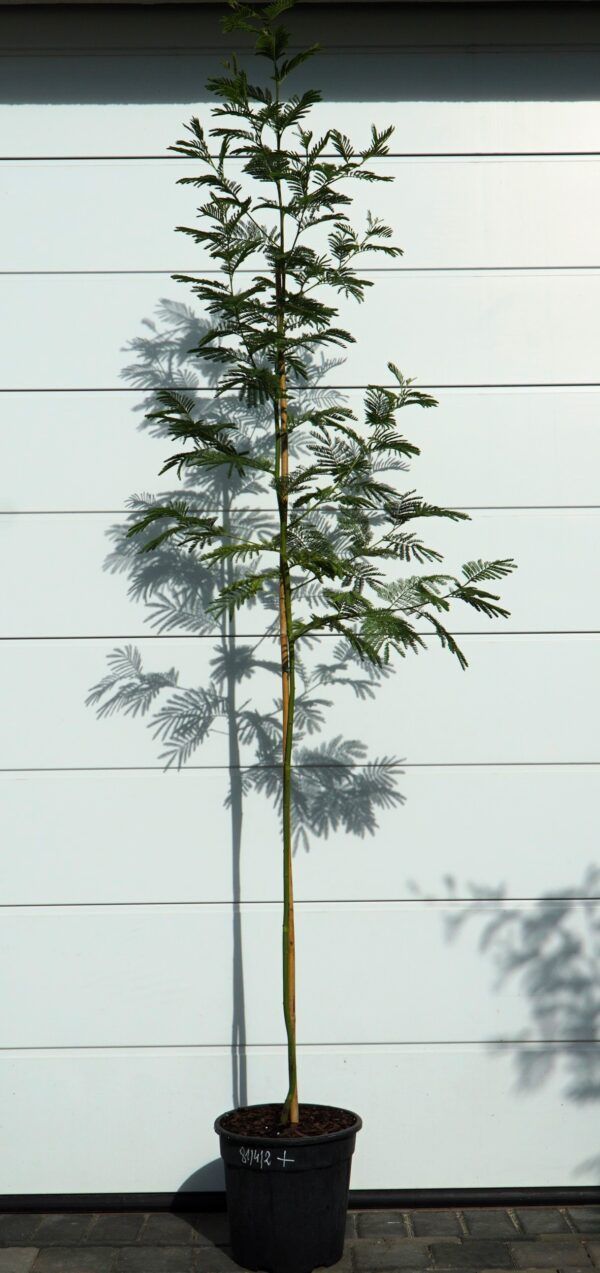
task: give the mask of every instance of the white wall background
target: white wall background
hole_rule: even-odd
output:
[[[600,1175],[595,1122],[599,1075],[597,808],[600,603],[597,584],[600,438],[598,342],[600,299],[600,33],[530,5],[507,32],[500,6],[450,19],[355,5],[335,20],[325,7],[301,11],[298,25],[326,46],[317,74],[328,91],[318,121],[340,123],[358,139],[371,121],[397,125],[383,205],[406,252],[397,267],[380,272],[365,306],[348,316],[359,341],[337,376],[350,400],[393,359],[439,396],[438,411],[408,418],[407,434],[424,448],[411,480],[425,496],[472,511],[473,521],[429,536],[454,566],[474,555],[515,556],[520,570],[502,589],[512,616],[504,626],[462,620],[468,673],[437,649],[404,663],[373,704],[336,699],[331,729],[403,761],[397,781],[406,803],[383,813],[373,839],[335,833],[296,855],[302,1098],[356,1107],[364,1117],[352,1179],[358,1189],[593,1185]],[[104,569],[111,530],[132,491],[155,490],[165,447],[140,427],[145,392],[124,371],[136,361],[132,340],[166,332],[174,312],[159,302],[190,302],[170,272],[199,268],[200,257],[172,227],[194,215],[195,194],[174,184],[183,167],[165,152],[193,110],[206,114],[202,86],[223,44],[213,9],[43,12],[32,29],[23,11],[3,14],[0,245],[2,331],[0,471],[2,558],[0,784],[1,857],[0,1193],[174,1191],[190,1179],[199,1189],[222,1186],[212,1118],[236,1101],[279,1100],[286,1086],[279,981],[280,884],[277,818],[267,801],[252,793],[244,803],[239,893],[232,868],[227,739],[217,734],[195,753],[187,771],[164,773],[147,722],[118,715],[99,721],[84,701],[115,645],[136,644],[149,670],[176,667],[185,686],[205,683],[215,646],[211,638],[154,634],[145,605],[127,596],[127,576]]]

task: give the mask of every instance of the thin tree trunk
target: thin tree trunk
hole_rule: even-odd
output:
[[[237,713],[237,685],[234,652],[236,633],[235,610],[232,606],[222,620],[222,642],[226,680],[227,721],[229,752],[230,810],[232,845],[233,941],[233,1005],[232,1028],[232,1085],[234,1106],[246,1106],[248,1098],[247,1083],[245,997],[244,985],[241,902],[241,862],[243,798]],[[227,560],[222,569],[222,587],[233,584],[234,572],[231,560]],[[223,494],[223,523],[226,530],[230,530],[230,501],[226,487]]]
[[[283,897],[283,1002],[287,1039],[289,1086],[281,1117],[282,1124],[299,1122],[296,1049],[295,945],[292,857],[291,771],[293,740],[295,685],[294,662],[294,645],[291,639],[291,593],[287,546],[288,500],[287,481],[289,473],[287,380],[284,352],[279,350],[277,362],[278,397],[276,415],[278,472],[280,480],[278,496],[280,531],[279,602],[282,690],[282,763]],[[278,335],[284,336],[284,277],[282,269],[278,267],[277,289],[278,299]]]
[[[280,179],[276,177],[279,218],[279,243],[280,259],[275,266],[276,323],[278,343],[276,363],[277,395],[275,403],[275,461],[278,480],[278,502],[280,541],[279,576],[279,609],[282,689],[282,810],[283,858],[283,914],[282,937],[283,972],[283,1005],[287,1039],[288,1073],[288,1091],[281,1115],[281,1124],[297,1124],[299,1120],[296,1047],[295,927],[294,916],[292,856],[291,768],[293,746],[295,680],[291,593],[287,538],[289,457],[288,404],[287,372],[284,346],[286,293],[285,248],[285,213]],[[280,104],[280,85],[276,78],[275,99],[278,109]],[[276,129],[276,150],[281,153],[281,133]]]

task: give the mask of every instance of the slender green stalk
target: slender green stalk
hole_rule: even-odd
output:
[[[294,651],[292,642],[289,655],[289,700],[283,771],[283,812],[284,902],[283,933],[283,977],[284,1011],[288,1045],[288,1068],[289,1086],[281,1117],[281,1122],[295,1124],[299,1122],[296,1046],[295,956],[295,934],[292,866],[291,781],[291,760],[293,743],[294,687]]]
[[[226,675],[225,686],[229,764],[230,817],[232,852],[233,941],[232,971],[234,990],[234,1008],[232,1026],[232,1053],[231,1060],[234,1103],[241,1106],[247,1103],[245,1004],[245,993],[243,969],[242,919],[240,911],[241,891],[241,859],[243,804],[243,789],[240,756],[236,673],[232,656],[236,639],[236,608],[232,606],[223,615],[221,621],[222,643]],[[231,501],[226,484],[223,491],[223,526],[229,530],[231,521]],[[233,569],[231,561],[222,562],[221,587],[229,586],[233,581]]]
[[[277,401],[275,405],[277,486],[280,542],[279,567],[279,612],[282,690],[282,827],[283,849],[283,912],[282,935],[283,1010],[287,1037],[288,1069],[288,1092],[281,1113],[281,1124],[297,1124],[299,1120],[296,1044],[295,929],[293,887],[291,781],[291,767],[293,754],[295,689],[290,569],[288,556],[289,464],[288,394],[285,349],[286,277],[285,268],[285,216],[281,180],[276,180],[279,232],[279,260],[276,264],[276,321],[278,342],[276,360]],[[275,96],[276,106],[280,107],[278,68],[274,62]],[[278,159],[281,153],[281,131],[276,131],[276,152]]]
[[[279,576],[279,610],[282,698],[282,745],[283,749],[282,784],[283,876],[283,1005],[287,1037],[289,1086],[281,1117],[282,1124],[299,1122],[296,1049],[295,960],[295,937],[292,860],[291,768],[293,751],[295,691],[294,644],[292,637],[292,615],[291,588],[287,538],[288,508],[287,482],[289,475],[286,372],[284,358],[280,353],[278,370],[279,396],[276,412],[278,434],[277,447],[279,465],[278,502],[280,537]],[[283,326],[283,311],[280,322]]]

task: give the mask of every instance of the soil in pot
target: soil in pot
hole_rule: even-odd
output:
[[[282,1104],[263,1104],[235,1110],[221,1119],[221,1126],[224,1130],[243,1136],[299,1138],[325,1135],[347,1129],[356,1124],[356,1115],[340,1108],[320,1105],[301,1104],[299,1108],[300,1117],[298,1124],[281,1125],[280,1120]]]

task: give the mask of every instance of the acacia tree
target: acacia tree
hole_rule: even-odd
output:
[[[283,1001],[288,1053],[288,1092],[281,1111],[282,1126],[299,1120],[296,1050],[295,959],[292,865],[292,791],[299,650],[323,634],[338,635],[333,658],[351,656],[372,669],[386,669],[392,656],[424,650],[423,623],[466,668],[466,659],[443,620],[453,602],[462,602],[492,619],[509,614],[482,584],[508,575],[512,560],[466,562],[459,577],[423,569],[441,561],[441,554],[424,543],[410,523],[435,516],[459,521],[467,514],[427,503],[413,491],[400,493],[390,476],[419,451],[399,431],[396,414],[409,405],[437,405],[389,362],[390,385],[366,387],[361,418],[339,398],[323,406],[311,401],[309,386],[317,358],[354,343],[351,333],[338,325],[337,297],[362,301],[373,280],[356,272],[361,256],[375,252],[397,258],[389,227],[371,213],[360,231],[348,219],[352,183],[391,181],[381,168],[393,129],[371,129],[369,143],[360,151],[335,127],[316,137],[305,121],[321,96],[317,90],[287,93],[287,78],[318,50],[315,46],[292,55],[289,34],[278,19],[294,0],[278,0],[261,8],[232,0],[224,29],[248,32],[269,74],[254,83],[234,56],[208,85],[217,98],[208,132],[195,117],[172,151],[200,164],[200,173],[180,179],[206,192],[197,227],[177,227],[207,251],[216,268],[201,277],[173,276],[191,287],[210,320],[194,351],[216,367],[215,396],[236,395],[249,412],[271,409],[271,444],[258,453],[248,444],[235,413],[216,418],[198,412],[194,399],[173,390],[160,391],[155,417],[175,445],[189,444],[171,455],[162,469],[182,477],[200,469],[236,484],[261,478],[273,492],[273,524],[254,529],[205,512],[183,495],[143,508],[128,531],[148,553],[167,543],[189,551],[218,580],[209,607],[214,616],[231,617],[240,606],[276,603],[281,676],[278,731],[281,741],[283,884]]]

